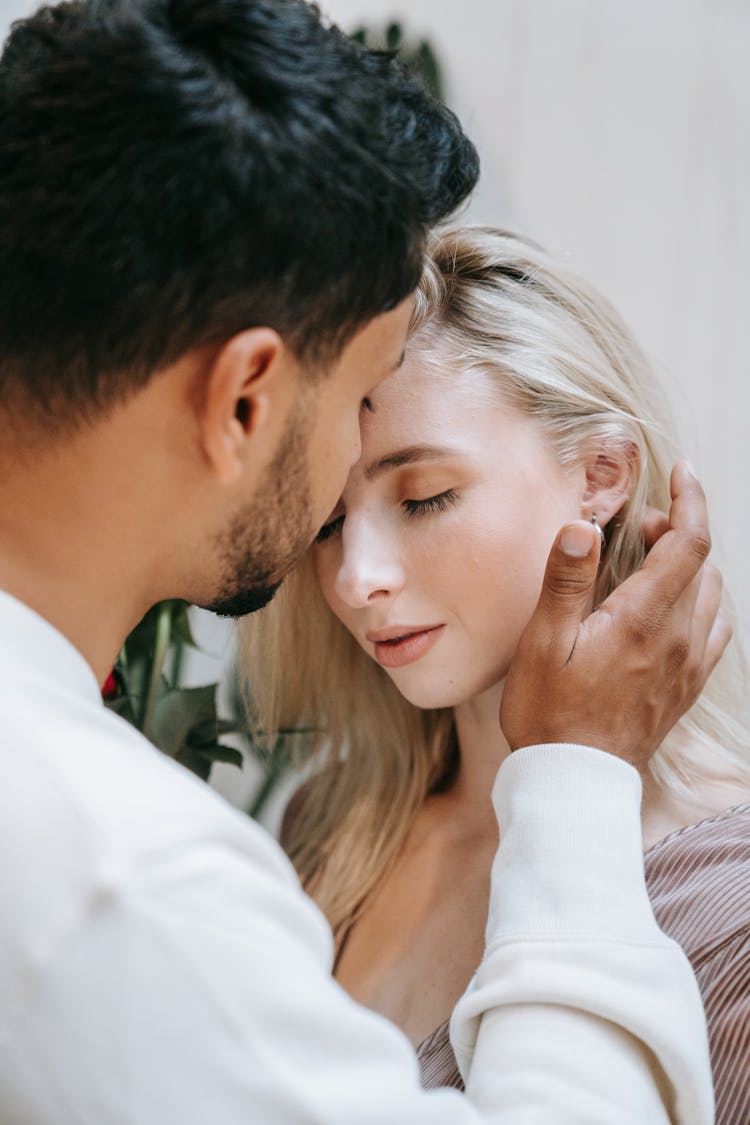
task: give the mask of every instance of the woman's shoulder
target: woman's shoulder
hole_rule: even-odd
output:
[[[646,881],[657,921],[664,931],[680,943],[696,969],[718,949],[738,935],[750,931],[750,802],[746,802],[676,831],[651,848],[645,855]]]

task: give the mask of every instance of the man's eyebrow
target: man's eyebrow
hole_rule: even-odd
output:
[[[445,447],[426,445],[417,445],[408,447],[387,455],[368,465],[364,471],[365,478],[369,481],[374,479],[386,471],[406,465],[440,458],[449,455],[455,451]]]

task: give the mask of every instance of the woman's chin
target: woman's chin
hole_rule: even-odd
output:
[[[422,710],[438,710],[458,707],[492,696],[492,702],[499,708],[507,666],[500,670],[493,669],[484,677],[456,677],[445,679],[438,676],[429,677],[422,682],[409,682],[406,676],[390,675],[394,685],[405,699],[415,707]]]
[[[423,710],[436,710],[454,708],[472,699],[476,694],[474,687],[455,684],[445,684],[433,683],[421,685],[407,685],[396,682],[396,678],[392,677],[396,686],[403,697],[416,708]]]

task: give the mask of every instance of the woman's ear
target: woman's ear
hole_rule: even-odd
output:
[[[204,386],[201,406],[200,429],[202,446],[215,473],[223,482],[232,482],[242,474],[250,446],[258,465],[267,459],[267,446],[271,449],[286,418],[290,400],[290,380],[296,379],[296,363],[278,333],[268,327],[258,327],[239,333],[226,342],[214,356],[208,371],[203,374]]]
[[[606,447],[599,445],[591,450],[584,463],[586,481],[582,504],[584,519],[594,515],[600,527],[605,527],[620,510],[631,495],[637,476],[639,464],[639,454],[636,445],[630,441]]]

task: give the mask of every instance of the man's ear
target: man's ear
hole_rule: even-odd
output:
[[[630,441],[609,445],[592,447],[584,462],[586,484],[582,502],[584,519],[593,515],[601,527],[605,527],[620,510],[629,498],[636,480],[639,466],[639,454],[636,445]]]
[[[266,326],[246,330],[229,339],[214,356],[207,372],[203,372],[203,391],[200,424],[203,449],[220,480],[231,483],[241,475],[250,439],[259,464],[265,462],[268,453],[272,450],[285,421],[293,390],[291,383],[295,376],[296,366],[292,354],[277,332]]]

